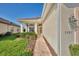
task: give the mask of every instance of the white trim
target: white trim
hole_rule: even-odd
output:
[[[43,17],[46,7],[46,3],[44,3],[42,12],[41,17]]]

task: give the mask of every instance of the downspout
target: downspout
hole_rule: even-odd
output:
[[[57,6],[57,34],[58,46],[58,55],[61,55],[61,3],[58,3]]]

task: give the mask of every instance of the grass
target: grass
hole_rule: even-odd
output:
[[[20,40],[16,40],[16,36],[15,35],[11,35],[9,36],[4,36],[0,37],[0,56],[31,56],[32,55],[32,51],[26,50],[26,48],[28,44],[28,40],[23,38],[20,38]]]
[[[69,46],[70,52],[72,56],[79,56],[79,45],[78,44],[74,44]]]

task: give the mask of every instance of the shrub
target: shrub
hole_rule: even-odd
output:
[[[16,36],[14,35],[8,35],[10,36],[2,35],[4,36],[0,37],[0,40],[15,40],[16,38]]]
[[[14,33],[13,35],[17,36],[15,37],[18,38],[20,37],[20,33]]]
[[[73,44],[72,46],[72,43],[69,47],[71,55],[74,56],[79,56],[79,45],[77,44]]]
[[[8,36],[12,34],[13,33],[9,32],[7,32],[3,35]]]
[[[4,34],[0,34],[0,37],[4,36],[2,35]]]

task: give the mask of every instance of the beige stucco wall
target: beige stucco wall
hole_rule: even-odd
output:
[[[20,32],[20,28],[20,27],[15,26],[11,25],[9,25],[9,31],[11,32],[12,29],[14,31],[11,33],[16,33]],[[18,30],[19,28],[19,31],[16,30]]]
[[[56,3],[52,8],[52,9],[49,14],[45,20],[45,22],[43,24],[43,34],[47,40],[49,44],[53,47],[56,53],[59,54],[60,51],[60,55],[65,56],[63,55],[67,56],[65,55],[70,55],[69,49],[69,45],[74,43],[74,31],[71,30],[69,24],[69,17],[73,15],[74,15],[74,8],[69,8],[63,4],[61,4],[60,10],[60,14],[58,19],[58,12],[56,7]],[[60,35],[58,33],[58,21],[60,17]],[[58,40],[58,36],[60,36],[60,37]]]
[[[0,23],[0,34],[5,34],[3,33],[7,32],[8,29],[7,28],[8,26],[6,24]]]
[[[18,31],[16,30],[21,28],[16,26],[15,26],[2,23],[0,23],[0,34],[5,34],[7,32],[11,32],[12,28],[13,29],[13,33],[17,33]],[[19,29],[19,31],[20,31],[20,30]]]
[[[57,25],[56,14],[57,16],[56,12],[57,14],[56,5],[54,5],[51,10],[49,14],[45,20],[44,24],[43,22],[43,28],[42,26],[43,30],[43,34],[47,40],[48,42],[53,48],[58,55],[58,50],[57,37]]]
[[[61,43],[60,41],[61,47],[61,55],[70,55],[69,49],[69,45],[74,43],[74,32],[72,31],[71,30],[69,26],[69,22],[68,21],[70,16],[74,14],[74,10],[75,9],[71,8],[66,7],[63,3],[61,6],[61,16],[60,14],[61,20]],[[69,34],[69,32],[70,32],[70,33]]]
[[[21,30],[17,31],[17,30],[21,28],[20,27],[14,26],[13,25],[14,29],[13,27],[14,30],[13,33],[17,33]]]

